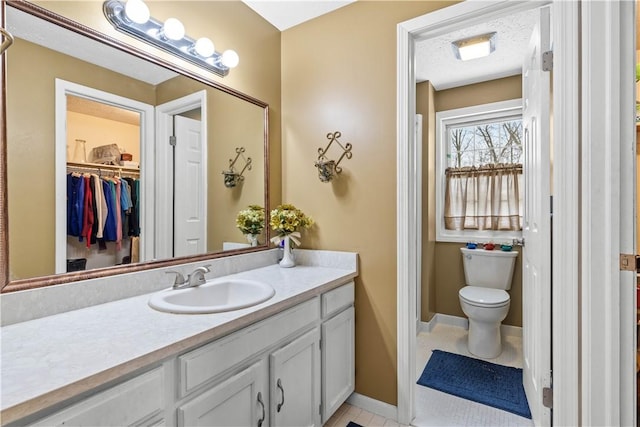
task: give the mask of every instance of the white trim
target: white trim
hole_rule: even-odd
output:
[[[621,7],[620,41],[617,46],[620,50],[620,64],[618,68],[621,80],[620,97],[621,111],[620,134],[620,188],[612,190],[620,190],[620,226],[617,231],[620,239],[619,253],[638,254],[636,226],[637,188],[636,190],[637,174],[635,107],[636,90],[635,77],[636,52],[635,35],[638,30],[635,26],[635,19],[637,6],[637,2],[625,2]],[[619,313],[621,346],[620,351],[620,425],[637,425],[637,394],[636,353],[637,349],[636,290],[637,277],[635,272],[619,271],[620,286],[620,308]]]
[[[414,156],[417,152],[413,120],[415,110],[414,42],[409,33],[409,29],[400,24],[397,28],[398,73],[397,106],[398,115],[397,126],[397,241],[397,370],[397,419],[400,424],[409,425],[414,417],[414,399],[416,331],[415,292],[417,280],[414,262],[416,226],[414,215],[417,209],[421,209],[411,197],[415,184],[422,178],[412,175],[411,152]]]
[[[435,319],[435,315],[431,320],[427,322],[423,321],[420,322],[417,328],[417,332],[418,334],[422,332],[430,333],[433,329],[433,328],[436,324]]]
[[[582,181],[581,228],[582,233],[581,272],[582,321],[581,370],[582,386],[581,405],[582,425],[632,425],[634,419],[632,354],[634,356],[632,324],[634,273],[619,270],[619,253],[626,250],[633,251],[633,194],[625,193],[630,199],[625,202],[622,191],[631,186],[635,177],[628,176],[633,168],[633,124],[631,96],[635,91],[632,74],[634,53],[632,40],[634,36],[634,7],[632,2],[581,2],[582,30],[582,157]],[[626,178],[630,181],[627,186],[623,182]]]
[[[415,225],[416,229],[415,244],[415,249],[416,253],[415,257],[416,291],[415,299],[416,303],[416,328],[418,328],[421,321],[422,313],[422,285],[421,281],[422,269],[422,255],[423,229],[422,225],[423,221],[422,212],[422,178],[423,165],[422,162],[423,118],[422,114],[416,114],[415,130],[416,144],[416,152],[414,157],[415,173],[418,178],[416,183],[415,202],[416,209],[415,214]]]
[[[155,230],[156,238],[155,255],[156,259],[173,258],[173,175],[174,171],[173,162],[173,150],[169,143],[169,137],[174,135],[173,122],[173,116],[198,108],[201,108],[201,134],[203,141],[208,142],[207,128],[207,105],[206,90],[202,90],[168,102],[156,107],[156,133],[157,137],[156,158],[156,183],[158,191],[156,197],[156,226]],[[206,206],[206,195],[205,193],[204,205]],[[206,177],[206,169],[204,172]]]
[[[432,320],[434,323],[434,327],[438,324],[446,325],[451,326],[462,328],[468,331],[468,324],[469,326],[468,318],[464,317],[450,315],[439,313],[437,313]]]
[[[465,230],[446,230],[444,223],[444,205],[446,182],[444,174],[447,167],[447,157],[449,150],[447,126],[473,121],[490,120],[488,119],[502,120],[508,117],[517,117],[522,118],[522,98],[435,112],[436,128],[436,151],[435,155],[436,161],[436,242],[509,242],[513,239],[520,239],[523,231],[501,231],[487,230],[483,231]]]
[[[372,413],[391,420],[397,420],[397,408],[394,406],[389,404],[354,392],[349,397],[346,402],[349,404]]]
[[[561,350],[552,353],[553,377],[553,425],[574,426],[581,425],[579,415],[579,336],[578,330],[579,313],[578,294],[579,272],[578,262],[580,242],[579,237],[579,139],[579,39],[576,32],[579,27],[579,2],[553,2],[552,13],[552,43],[554,50],[553,114],[555,123],[563,123],[553,127],[553,141],[562,142],[551,145],[555,166],[553,170],[553,191],[552,252],[552,283],[556,284],[552,289],[552,347]]]
[[[140,178],[141,182],[140,227],[142,231],[140,237],[140,261],[149,260],[153,254],[154,240],[154,234],[145,230],[154,230],[154,216],[153,212],[154,198],[154,143],[154,121],[153,106],[137,101],[99,90],[60,79],[55,79],[55,219],[55,273],[66,273],[66,209],[66,158],[67,128],[66,124],[67,104],[67,95],[83,98],[129,110],[140,114]]]
[[[445,325],[457,327],[468,330],[468,319],[464,317],[449,315],[440,313],[436,313],[432,319],[428,322],[421,322],[419,332],[431,332],[436,325]],[[522,328],[517,326],[501,324],[501,332],[503,336],[507,336],[522,337]]]

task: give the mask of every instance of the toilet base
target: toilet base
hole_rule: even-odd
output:
[[[495,358],[501,354],[502,350],[501,339],[500,322],[492,322],[490,323],[469,319],[468,348],[471,354],[483,358],[490,359]]]

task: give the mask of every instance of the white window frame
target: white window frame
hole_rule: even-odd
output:
[[[482,243],[490,241],[497,243],[504,243],[509,242],[513,239],[522,237],[522,231],[471,230],[446,230],[444,220],[444,206],[446,181],[445,176],[445,171],[447,167],[448,142],[447,131],[448,127],[463,125],[469,122],[489,120],[501,120],[522,116],[522,99],[509,100],[443,111],[436,113],[436,242],[477,242]]]

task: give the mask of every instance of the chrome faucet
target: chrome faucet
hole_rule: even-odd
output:
[[[198,267],[190,274],[185,278],[180,272],[176,271],[167,271],[166,274],[175,274],[175,279],[172,288],[175,289],[180,289],[182,288],[199,286],[207,282],[206,281],[205,274],[211,271],[209,267],[211,265],[207,265]]]

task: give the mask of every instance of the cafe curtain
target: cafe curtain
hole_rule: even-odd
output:
[[[521,164],[490,164],[478,167],[447,168],[445,172],[446,181],[445,192],[445,228],[449,230],[494,230],[513,231],[522,230],[523,216],[523,173]]]

